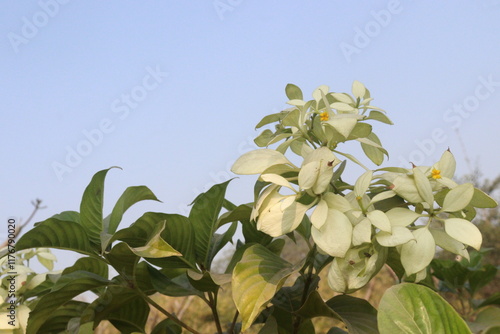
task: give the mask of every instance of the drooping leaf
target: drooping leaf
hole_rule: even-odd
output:
[[[430,289],[423,286],[409,283],[403,283],[390,288],[385,292],[379,305],[378,318],[379,329],[381,334],[390,333],[403,333],[408,334],[417,333],[464,334],[470,334],[471,332],[465,322],[455,310],[441,297]]]
[[[233,272],[232,287],[233,299],[238,309],[243,320],[242,330],[244,331],[249,328],[255,319],[274,295],[277,290],[282,286],[288,276],[297,271],[300,267],[294,266],[273,253],[263,246],[258,244],[250,247],[245,251],[241,260],[235,267]]]
[[[174,256],[182,256],[182,254],[176,250],[163,239],[161,238],[161,234],[165,228],[166,220],[161,223],[156,225],[151,237],[145,246],[131,248],[132,252],[138,256],[146,258],[164,258]]]

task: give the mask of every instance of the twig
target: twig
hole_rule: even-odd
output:
[[[42,200],[38,199],[35,200],[31,202],[33,204],[34,208],[32,212],[28,218],[24,223],[20,224],[16,224],[16,228],[15,235],[17,237],[25,226],[30,223],[30,222],[33,218],[38,210],[46,208],[41,206]],[[6,247],[8,244],[8,240],[6,240],[0,245],[0,249]]]

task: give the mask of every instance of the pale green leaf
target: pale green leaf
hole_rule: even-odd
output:
[[[364,85],[360,82],[356,80],[355,80],[352,85],[352,92],[354,96],[355,97],[362,100],[366,93],[366,89]]]
[[[354,226],[352,234],[352,240],[353,246],[357,246],[362,244],[371,242],[372,225],[370,220],[366,218],[365,218]]]
[[[378,326],[381,334],[393,334],[397,333],[412,334],[472,334],[465,322],[449,303],[445,301],[442,297],[425,286],[407,283],[403,283],[389,288],[384,294],[380,302],[378,314]]]
[[[437,246],[441,247],[441,248],[450,252],[461,256],[469,260],[469,254],[464,244],[456,240],[447,234],[445,231],[431,228],[430,231],[433,236]]]
[[[354,193],[356,197],[363,197],[363,196],[367,191],[372,180],[373,172],[370,170],[360,176],[357,180],[354,187]]]
[[[386,214],[383,212],[379,210],[375,210],[373,211],[369,211],[367,214],[368,219],[370,219],[371,223],[376,227],[383,231],[387,232],[391,232],[391,224]]]
[[[420,195],[429,206],[431,207],[433,206],[434,198],[431,185],[429,180],[420,169],[417,168],[413,168],[413,171],[416,187]]]
[[[326,221],[328,213],[328,205],[326,201],[322,199],[318,202],[318,203],[312,214],[310,218],[312,225],[318,229],[320,229]]]
[[[253,174],[260,174],[268,168],[274,165],[283,164],[291,164],[291,162],[281,153],[271,149],[258,149],[246,153],[239,157],[233,165],[231,169],[233,173],[246,175]]]
[[[257,244],[250,247],[245,251],[241,260],[235,267],[233,271],[232,282],[232,296],[238,310],[242,318],[242,330],[244,331],[248,329],[266,305],[273,297],[278,289],[283,285],[286,279],[301,267],[295,267],[263,246]]]
[[[481,233],[477,227],[472,223],[464,219],[458,218],[449,218],[444,221],[444,225],[446,233],[454,239],[460,242],[470,246],[478,250],[480,249],[482,242],[482,237]]]
[[[299,100],[303,100],[303,95],[301,89],[297,86],[293,84],[289,83],[286,87],[285,89],[286,95],[287,96],[289,100],[297,99]]]

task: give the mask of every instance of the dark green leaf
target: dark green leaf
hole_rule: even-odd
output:
[[[39,329],[39,333],[57,333],[65,331],[67,327],[69,321],[73,318],[79,318],[84,310],[88,307],[88,303],[76,301],[71,300],[53,312],[45,322]]]
[[[114,234],[116,231],[126,210],[136,203],[145,200],[152,200],[159,201],[149,188],[145,186],[136,186],[127,188],[118,200],[113,209],[108,222],[103,227],[103,231],[109,234]]]
[[[151,282],[155,290],[162,294],[174,297],[194,295],[198,295],[202,296],[203,294],[194,288],[189,281],[186,273],[171,279],[163,274],[159,271],[151,266],[148,266],[147,268],[150,275]]]
[[[75,251],[87,255],[95,254],[88,240],[88,238],[84,229],[80,224],[69,221],[63,221],[53,218],[49,218],[24,234],[16,244],[16,250],[20,250],[41,247],[62,249]]]
[[[495,279],[497,272],[497,268],[494,266],[489,264],[484,266],[480,269],[476,271],[471,272],[469,275],[469,291],[472,296],[480,289],[485,286],[491,282]]]
[[[138,331],[144,334],[144,328],[150,311],[149,306],[137,292],[122,286],[109,286],[105,294],[96,299],[84,312],[81,319],[82,322],[94,321],[94,329],[103,320],[108,320],[122,333],[132,333]]]
[[[28,320],[27,334],[36,334],[41,332],[39,330],[47,320],[57,309],[76,296],[86,291],[107,285],[109,281],[97,275],[90,273],[81,271],[77,271],[61,277],[57,282],[53,289],[53,291],[43,296],[32,311]]]
[[[377,311],[368,301],[347,295],[338,295],[327,301],[326,304],[341,317],[341,319],[347,327],[350,334],[378,334],[377,325]],[[381,333],[385,333],[382,330]]]
[[[176,323],[172,320],[167,318],[156,325],[154,329],[152,330],[151,334],[181,334],[182,332],[182,327],[178,324]]]
[[[99,171],[93,177],[91,181],[85,190],[83,196],[80,206],[80,215],[81,223],[85,230],[89,240],[96,245],[100,245],[100,237],[102,230],[103,212],[102,214],[103,206],[104,182],[107,173],[112,167],[111,168]]]
[[[194,203],[189,215],[189,219],[193,227],[195,238],[195,242],[194,246],[197,262],[209,269],[209,265],[212,260],[210,257],[210,248],[213,241],[214,234],[217,228],[218,217],[223,203],[226,189],[230,180],[223,183],[212,186],[207,192],[200,195],[195,199]]]
[[[74,211],[65,211],[50,217],[63,221],[69,221],[77,223],[80,223],[80,215],[78,212]],[[34,225],[36,226],[41,223],[39,222]]]

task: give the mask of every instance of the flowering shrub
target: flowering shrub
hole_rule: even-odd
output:
[[[459,185],[453,179],[456,161],[448,149],[433,166],[387,167],[370,170],[356,157],[342,150],[344,142],[357,141],[368,159],[379,167],[387,154],[369,122],[393,124],[382,109],[372,106],[370,93],[361,82],[354,81],[351,94],[330,92],[328,86],[321,86],[312,93],[313,100],[305,101],[299,87],[289,84],[285,89],[291,108],[263,118],[256,128],[275,123],[275,131],[266,128],[254,141],[262,148],[243,154],[231,168],[237,174],[256,174],[255,199],[251,204],[234,205],[224,197],[229,181],[214,186],[194,200],[189,216],[148,212],[127,228],[118,230],[124,211],[141,200],[158,200],[146,186],[127,187],[109,216],[102,216],[104,180],[109,169],[97,172],[84,192],[79,212],[67,211],[39,223],[18,241],[17,250],[41,247],[66,249],[81,253],[84,257],[65,270],[57,280],[46,280],[28,319],[27,333],[91,332],[102,320],[108,320],[123,333],[143,332],[151,305],[167,316],[151,333],[200,333],[156,303],[150,296],[157,293],[173,297],[194,295],[201,298],[212,312],[217,333],[239,333],[261,325],[260,333],[315,333],[313,317],[330,317],[344,324],[330,329],[330,333],[343,333],[345,329],[352,333],[471,333],[466,323],[441,297],[425,286],[413,284],[426,279],[437,246],[468,260],[468,246],[479,250],[482,242],[481,233],[471,221],[477,208],[493,207],[497,205],[493,199],[469,183]],[[328,285],[335,291],[347,294],[364,287],[387,263],[404,283],[389,289],[383,298],[378,313],[367,301],[347,295],[338,295],[325,302],[317,290],[320,272],[327,270]],[[308,254],[297,263],[290,263],[281,256],[285,238],[303,237],[309,248]],[[231,286],[235,313],[228,325],[222,322],[217,309],[218,294],[222,287]],[[212,269],[212,262],[221,249],[230,242],[235,243],[236,250],[225,270],[219,273]],[[353,185],[342,178],[348,160],[366,169]],[[91,304],[72,300],[78,294],[91,290],[98,296]],[[234,241],[238,224],[242,229],[242,240]],[[109,266],[119,274],[110,278]]]

